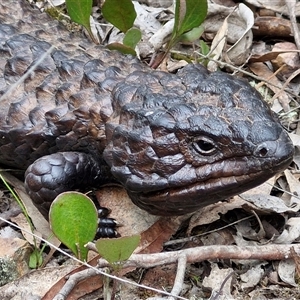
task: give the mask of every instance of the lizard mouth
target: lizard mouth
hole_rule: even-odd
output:
[[[132,201],[140,208],[147,211],[152,214],[157,215],[169,216],[176,215],[181,215],[193,212],[201,208],[225,199],[254,187],[260,184],[270,177],[265,177],[258,182],[256,178],[262,178],[260,172],[249,175],[226,177],[218,179],[211,179],[207,181],[199,183],[195,183],[187,186],[174,188],[165,189],[160,191],[148,192],[141,192],[139,193],[128,191],[128,193]]]
[[[156,191],[142,192],[138,192],[128,191],[129,196],[136,205],[154,215],[171,216],[181,215],[194,212],[201,208],[233,196],[246,191],[259,185],[287,167],[292,162],[292,158],[290,155],[271,168],[251,172],[247,174],[236,175],[232,174],[224,177],[212,178],[204,181],[160,190]]]

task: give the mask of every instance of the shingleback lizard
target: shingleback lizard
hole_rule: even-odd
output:
[[[12,0],[0,2],[0,96],[3,96],[0,103],[0,164],[25,170],[25,185],[36,206],[46,215],[51,202],[58,193],[74,189],[85,189],[89,186],[98,186],[107,182],[116,181],[122,184],[135,204],[153,214],[164,215],[178,215],[188,213],[259,185],[272,176],[288,167],[293,157],[293,144],[276,117],[254,89],[244,81],[221,72],[210,73],[203,66],[190,64],[180,70],[176,75],[152,70],[134,58],[111,52],[100,46],[94,45],[85,38],[68,32],[59,24],[21,0]],[[8,89],[52,46],[56,46],[28,78],[14,87],[12,93],[7,93]]]

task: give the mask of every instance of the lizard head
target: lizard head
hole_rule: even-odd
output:
[[[200,208],[245,191],[262,183],[277,173],[285,169],[291,163],[293,156],[293,145],[289,137],[267,105],[256,91],[248,83],[221,72],[211,73],[199,65],[189,65],[181,70],[177,76],[156,71],[151,74],[136,72],[126,78],[127,85],[117,85],[113,92],[113,102],[115,114],[107,125],[108,144],[104,152],[104,158],[110,166],[113,176],[124,185],[131,199],[136,205],[153,214],[164,215],[179,215],[195,211]]]

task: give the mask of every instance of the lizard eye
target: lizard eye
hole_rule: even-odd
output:
[[[193,147],[199,154],[204,155],[210,155],[215,153],[217,149],[213,141],[213,140],[210,139],[205,137],[201,137],[196,139],[195,139],[192,144]]]

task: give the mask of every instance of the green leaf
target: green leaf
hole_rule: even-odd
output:
[[[102,7],[102,13],[105,19],[116,27],[121,31],[125,33],[133,26],[134,21],[136,17],[136,12],[135,12],[133,3],[129,0],[106,0]]]
[[[179,37],[179,41],[182,43],[191,43],[200,38],[204,31],[204,26],[202,25],[198,26],[200,27],[196,27],[189,31],[183,34]]]
[[[72,21],[77,23],[85,27],[90,35],[93,39],[93,35],[91,31],[90,24],[90,17],[92,10],[92,4],[93,0],[66,0],[66,4],[68,13]]]
[[[42,253],[38,250],[40,249],[35,248],[31,254],[29,260],[29,266],[31,269],[35,269],[41,266],[43,261]]]
[[[72,20],[73,21],[84,26],[85,28],[90,27],[90,17],[92,10],[92,0],[66,0],[66,4],[68,13]]]
[[[184,33],[194,28],[199,26],[204,20],[207,14],[207,0],[176,0],[175,17],[175,21],[173,33],[173,39],[176,39]]]
[[[84,246],[86,243],[94,239],[98,225],[98,216],[96,208],[94,204],[90,198],[83,194],[78,192],[65,192],[56,197],[50,208],[49,216],[51,228],[53,232],[61,242],[67,246],[79,259],[86,260],[88,251]]]
[[[138,235],[132,235],[134,236],[130,236],[112,239],[100,239],[96,241],[96,247],[100,255],[109,262],[112,266],[117,265],[117,263],[127,260],[131,255],[138,245],[140,241],[140,236]]]
[[[123,40],[123,44],[133,49],[135,48],[137,44],[141,39],[142,35],[139,29],[133,28],[132,28],[127,31]]]
[[[136,54],[135,50],[130,47],[127,46],[119,43],[110,43],[112,44],[108,44],[107,47],[110,50],[116,50],[124,54],[130,54],[136,56]]]
[[[208,55],[208,54],[210,51],[210,49],[206,42],[202,40],[200,40],[200,44],[201,52],[203,55]]]

